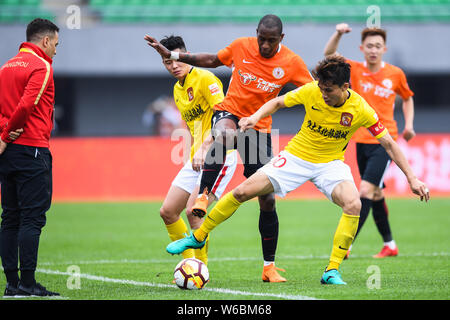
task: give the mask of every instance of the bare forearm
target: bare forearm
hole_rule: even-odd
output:
[[[273,99],[265,103],[258,111],[254,113],[252,117],[256,118],[254,119],[258,121],[259,121],[264,118],[271,115],[280,109],[285,107],[284,100],[284,96],[280,96]]]
[[[210,147],[214,141],[214,140],[211,133],[204,139],[204,140],[201,146],[201,149],[205,151],[208,151]]]
[[[406,158],[397,143],[389,136],[389,137],[379,139],[381,145],[383,146],[390,157],[397,165],[402,171],[405,175],[409,182],[416,178]]]
[[[327,56],[335,53],[337,50],[339,43],[340,40],[343,34],[336,31],[335,31],[333,35],[331,36],[326,45],[324,51],[324,55]]]
[[[223,65],[216,54],[204,53],[194,53],[176,52],[172,52],[165,47],[160,43],[153,37],[149,35],[145,35],[144,40],[147,41],[147,44],[152,47],[161,55],[163,59],[171,59],[173,58],[185,63],[196,66],[210,68],[214,68]],[[175,57],[171,56],[175,54]]]
[[[405,128],[411,129],[413,128],[414,114],[414,102],[412,97],[411,97],[406,100],[403,101],[403,103],[402,107],[404,116],[405,124]]]
[[[218,58],[216,54],[204,53],[180,53],[179,56],[179,61],[195,66],[209,68],[215,68],[219,66],[223,65],[221,61]]]

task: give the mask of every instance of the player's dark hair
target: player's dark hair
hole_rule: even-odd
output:
[[[374,36],[378,35],[382,37],[385,43],[386,43],[386,31],[382,29],[373,27],[369,28],[365,28],[361,33],[361,42],[365,42],[363,41],[369,36]]]
[[[350,80],[350,65],[345,60],[345,58],[337,54],[327,56],[324,60],[320,61],[313,72],[314,77],[321,83],[329,83],[338,85],[340,88],[344,83],[348,83]]]
[[[258,25],[258,29],[261,27],[259,26],[263,26],[269,29],[277,28],[278,31],[281,36],[283,29],[282,20],[277,16],[272,14],[268,14],[261,18]]]
[[[176,49],[180,49],[182,51],[186,51],[186,47],[182,37],[178,36],[170,35],[172,36],[167,36],[160,41],[161,44],[169,50],[172,51]]]
[[[47,35],[52,37],[57,32],[59,32],[59,28],[55,24],[49,20],[40,18],[36,18],[27,25],[26,34],[26,42],[33,42],[38,41],[42,38]]]

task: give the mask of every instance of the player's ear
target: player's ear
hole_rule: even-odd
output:
[[[42,38],[41,42],[43,47],[46,48],[48,47],[50,40],[49,36],[47,35],[46,35]]]
[[[283,33],[281,33],[280,38],[280,43],[284,38],[285,34]]]
[[[363,52],[363,46],[362,43],[359,47],[360,51]]]
[[[348,90],[350,86],[348,82],[345,82],[341,87],[341,88],[343,91],[347,91]]]

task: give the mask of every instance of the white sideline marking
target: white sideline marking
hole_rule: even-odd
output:
[[[11,300],[18,299],[24,299],[37,298],[41,299],[58,300],[67,300],[71,299],[69,297],[61,296],[19,296],[15,295],[17,296],[2,296],[2,299],[7,299]]]
[[[103,259],[99,260],[75,261],[53,262],[39,262],[40,266],[69,265],[83,265],[96,264],[117,264],[121,263],[136,264],[159,263],[169,263],[174,262],[174,259],[168,259],[125,259],[111,260]],[[299,255],[287,255],[285,256],[278,256],[277,259],[296,260],[328,259],[330,255],[303,255],[305,256]],[[218,261],[222,262],[227,261],[262,261],[262,257],[224,257],[220,258],[209,258],[209,261]],[[404,254],[399,254],[398,257],[425,257],[448,256],[450,255],[450,253],[446,252],[437,252],[433,253],[426,253]],[[371,258],[373,255],[362,255],[352,254],[351,257],[354,258]]]
[[[205,288],[201,290],[228,294],[249,296],[270,297],[280,298],[284,299],[293,300],[317,300],[316,298],[307,296],[264,293],[242,291],[236,290],[227,289],[219,288]],[[80,278],[97,281],[120,284],[124,284],[138,286],[154,287],[163,288],[179,288],[175,285],[161,284],[148,282],[144,282],[131,280],[110,278],[101,276],[97,276],[88,274],[79,274]],[[64,272],[56,270],[42,269],[38,269],[35,271],[42,273],[56,275],[73,276],[73,273]]]

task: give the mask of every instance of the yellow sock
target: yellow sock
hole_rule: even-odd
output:
[[[232,193],[233,192],[229,192],[218,201],[204,221],[200,227],[194,234],[195,238],[199,241],[203,241],[210,232],[218,225],[227,219],[238,209],[241,204],[240,202],[236,200]]]
[[[208,250],[210,238],[210,235],[208,234],[205,245],[202,248],[198,249],[194,249],[195,258],[199,259],[207,265],[208,263]]]
[[[335,233],[333,242],[333,246],[331,254],[330,261],[326,269],[327,271],[331,269],[338,269],[344,258],[349,248],[352,243],[356,233],[358,225],[359,220],[359,216],[349,215],[343,213]]]
[[[170,239],[174,241],[184,238],[188,231],[187,227],[183,219],[179,218],[176,222],[168,225],[166,225]],[[194,256],[194,250],[192,249],[187,249],[182,253],[183,259],[195,257]]]

